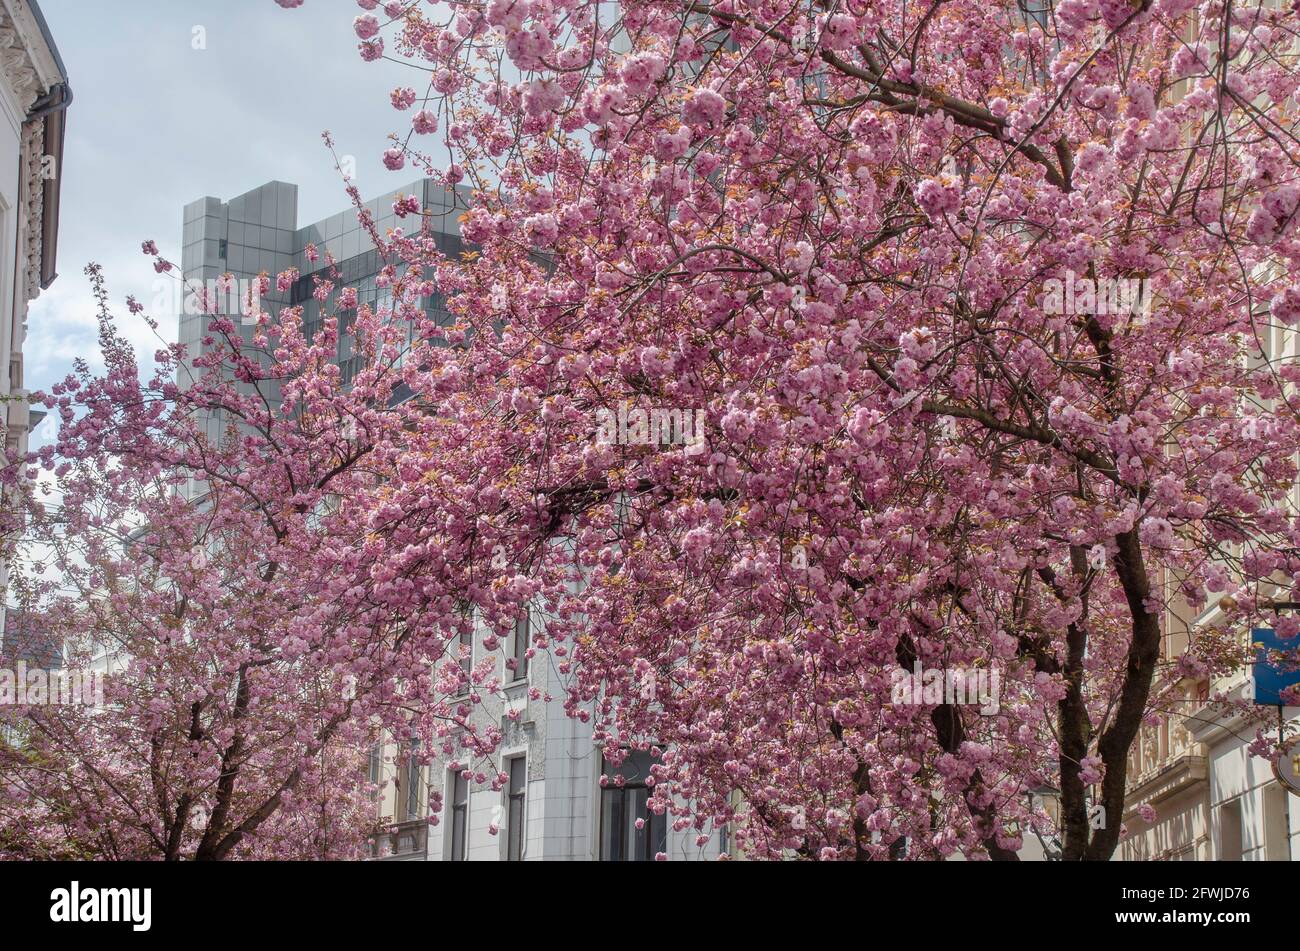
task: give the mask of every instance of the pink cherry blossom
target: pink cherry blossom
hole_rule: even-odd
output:
[[[566,92],[558,81],[546,79],[537,79],[528,83],[523,96],[524,109],[529,115],[540,116],[560,109],[567,97]]]
[[[430,110],[425,109],[417,112],[412,118],[412,129],[418,134],[431,134],[436,132],[438,128],[438,119],[436,114]]]
[[[364,40],[372,38],[378,34],[380,27],[379,21],[374,15],[367,14],[357,16],[354,22],[354,28],[356,33],[359,38]]]
[[[72,830],[85,848],[151,858],[184,790],[208,799],[239,726],[255,752],[230,807],[285,783],[303,757],[354,777],[373,724],[417,734],[420,756],[489,787],[499,780],[503,720],[482,707],[504,669],[482,657],[467,674],[453,650],[472,613],[500,649],[524,609],[542,610],[536,652],[559,679],[533,696],[578,720],[613,764],[632,747],[655,751],[647,805],[688,841],[725,824],[748,857],[827,859],[1015,858],[1026,828],[1056,827],[1065,860],[1107,860],[1118,845],[1139,734],[1177,718],[1189,681],[1199,693],[1243,666],[1242,633],[1277,619],[1271,603],[1300,580],[1300,528],[1290,506],[1300,452],[1299,370],[1281,353],[1257,353],[1300,316],[1300,183],[1293,8],[1170,1],[1061,0],[1041,22],[1015,4],[878,2],[807,8],[734,0],[702,10],[625,0],[614,17],[596,0],[491,0],[486,4],[421,4],[356,21],[362,56],[428,98],[447,135],[431,139],[394,128],[384,165],[443,170],[470,254],[446,257],[418,218],[370,240],[383,251],[385,305],[337,312],[350,296],[328,266],[314,280],[323,319],[308,337],[296,307],[257,319],[257,359],[242,352],[235,321],[213,314],[202,354],[161,351],[159,368],[138,366],[106,315],[104,373],[81,370],[43,396],[63,425],[58,443],[20,464],[60,483],[69,524],[50,522],[35,496],[26,507],[37,537],[74,539],[90,560],[64,559],[81,596],[39,591],[52,623],[71,633],[98,603],[135,623],[139,667],[123,682],[121,719],[50,718],[49,757],[95,784],[90,766],[115,769],[92,827]],[[180,834],[177,856],[298,855],[321,843],[311,811],[323,800],[333,851],[355,854],[364,833],[352,786],[301,777],[254,837]],[[998,678],[996,705],[894,694],[903,677],[939,669]],[[1,842],[59,841],[61,810],[0,806]],[[180,770],[164,811],[129,737],[153,729]],[[129,562],[98,513],[142,506],[152,531]],[[213,486],[212,510],[144,489],[185,472]],[[234,716],[224,687],[253,652],[248,689],[264,712]],[[253,427],[252,439],[205,443],[213,406]],[[1277,736],[1249,705],[1223,698],[1265,756]],[[191,764],[186,711],[206,701],[213,735]],[[38,800],[61,804],[59,784],[8,761]],[[185,389],[176,382],[181,359],[228,374]],[[1187,631],[1181,655],[1165,655],[1171,611]],[[333,364],[342,347],[359,356],[349,389]],[[219,533],[201,570],[189,554],[206,531]],[[1052,815],[1034,802],[1043,785],[1059,791]],[[448,318],[431,321],[421,303],[437,294]],[[338,724],[303,703],[316,689]],[[88,730],[116,759],[77,741]],[[353,701],[330,678],[356,678]]]
[[[726,100],[712,89],[700,88],[695,91],[682,107],[682,121],[693,128],[711,128],[720,125],[726,110]]]

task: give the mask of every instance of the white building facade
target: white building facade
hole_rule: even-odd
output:
[[[544,633],[544,622],[535,614],[492,652],[483,645],[489,631],[479,624],[470,644],[462,645],[462,664],[478,668],[491,657],[504,687],[497,696],[486,696],[474,716],[479,723],[498,722],[504,736],[491,767],[509,778],[499,791],[466,777],[444,756],[425,768],[392,743],[372,750],[369,779],[381,788],[377,804],[377,833],[371,841],[371,857],[386,860],[468,861],[595,861],[716,860],[729,849],[725,831],[712,831],[702,846],[694,827],[674,832],[672,815],[656,815],[646,807],[649,793],[646,782],[654,756],[649,751],[632,751],[618,768],[605,761],[589,724],[565,714],[563,679],[546,649],[534,647],[531,659],[525,656],[537,633]],[[441,806],[430,815],[431,790],[441,794]],[[466,763],[472,770],[488,772],[481,762]]]
[[[1292,794],[1276,778],[1271,760],[1251,753],[1248,748],[1258,729],[1256,724],[1245,722],[1241,716],[1216,716],[1207,706],[1189,721],[1190,732],[1206,752],[1208,813],[1207,836],[1211,843],[1213,859],[1220,861],[1292,861],[1300,854],[1300,798]],[[1300,710],[1290,706],[1281,712],[1293,736]],[[1250,680],[1244,675],[1239,683],[1229,687],[1230,696],[1239,696]]]
[[[1216,696],[1233,702],[1255,697],[1253,672],[1248,666],[1225,677],[1184,685],[1183,700],[1172,701],[1171,716],[1159,725],[1144,727],[1130,756],[1129,785],[1124,822],[1126,832],[1115,858],[1136,861],[1289,861],[1300,857],[1300,799],[1277,780],[1271,761],[1249,751],[1261,723],[1209,699]],[[1300,708],[1257,707],[1266,729],[1274,732],[1281,721],[1290,737],[1300,728]],[[1186,632],[1166,636],[1166,661],[1173,661],[1188,642]],[[1193,620],[1192,627],[1224,622],[1216,606]],[[1146,804],[1156,812],[1151,822],[1143,819],[1139,809]]]
[[[10,460],[27,453],[30,430],[44,414],[30,409],[24,377],[23,352],[29,303],[55,280],[60,188],[66,111],[73,97],[65,68],[38,5],[32,0],[0,0],[0,421],[4,428],[3,455]],[[8,564],[0,559],[0,630],[3,630],[8,591]]]

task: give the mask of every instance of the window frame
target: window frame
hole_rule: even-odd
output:
[[[465,678],[465,685],[459,696],[468,696],[473,686],[472,678],[475,661],[475,643],[477,639],[475,635],[475,628],[472,623],[469,630],[460,634],[455,641],[457,654],[456,660]]]
[[[504,838],[505,861],[523,861],[527,853],[527,819],[528,757],[526,753],[506,758],[504,766],[508,777],[504,790],[505,802],[506,834]],[[517,766],[521,773],[521,783],[517,789],[515,785],[515,770]]]
[[[412,751],[407,756],[405,775],[408,787],[403,791],[403,821],[408,822],[420,819],[421,788],[423,784],[423,767],[419,764],[417,755]]]
[[[644,806],[644,826],[640,831],[635,828],[637,817],[634,792],[645,789],[647,803],[652,791],[645,781],[646,777],[631,780],[623,771],[628,763],[625,758],[623,766],[613,767],[599,751],[601,769],[599,774],[610,777],[609,783],[599,789],[597,801],[597,830],[596,855],[598,861],[639,861],[629,853],[629,845],[636,836],[644,836],[646,857],[640,861],[654,861],[658,850],[654,849],[656,828],[662,831],[663,852],[669,855],[670,841],[668,815],[657,815]],[[620,858],[607,854],[606,800],[613,797],[618,797],[617,809],[620,819],[614,820],[620,829],[619,842]],[[650,756],[650,767],[660,761],[649,751],[630,751],[629,757],[644,752]],[[624,782],[621,787],[613,784],[613,776],[624,775]]]
[[[468,779],[464,777],[463,770],[449,770],[447,772],[446,794],[444,801],[444,810],[447,814],[447,833],[445,837],[445,857],[447,861],[459,862],[468,861],[469,839],[469,822],[471,798],[471,792]],[[457,856],[456,841],[456,829],[459,812],[461,821],[461,847]],[[465,797],[463,806],[457,804],[456,795],[461,783],[464,784]]]
[[[526,609],[522,617],[516,621],[515,627],[512,633],[511,652],[511,659],[515,661],[515,670],[507,670],[510,684],[528,681],[530,671],[530,661],[527,655],[532,643],[531,609]]]

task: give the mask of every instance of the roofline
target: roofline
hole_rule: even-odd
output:
[[[30,8],[44,40],[53,57],[64,82],[68,82],[69,78],[67,70],[42,11],[37,0],[27,0]]]

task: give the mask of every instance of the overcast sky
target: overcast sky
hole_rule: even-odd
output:
[[[354,0],[308,0],[302,7],[286,11],[271,0],[39,0],[68,71],[75,98],[69,112],[63,176],[57,282],[31,306],[25,354],[26,386],[43,390],[67,374],[75,357],[85,357],[98,367],[94,308],[82,270],[90,260],[103,264],[115,310],[146,362],[157,347],[157,339],[121,304],[129,293],[150,304],[157,276],[139,248],[143,239],[154,238],[165,256],[179,264],[183,205],[205,195],[227,199],[274,178],[298,184],[300,225],[343,210],[348,200],[319,134],[333,131],[339,153],[356,157],[356,181],[366,199],[402,185],[414,177],[410,167],[394,174],[379,163],[389,133],[405,126],[410,117],[392,110],[387,94],[395,85],[419,85],[413,69],[391,62],[363,63],[350,22],[359,11]],[[157,314],[167,341],[175,340],[175,315]],[[49,432],[39,431],[35,445],[47,441]]]

